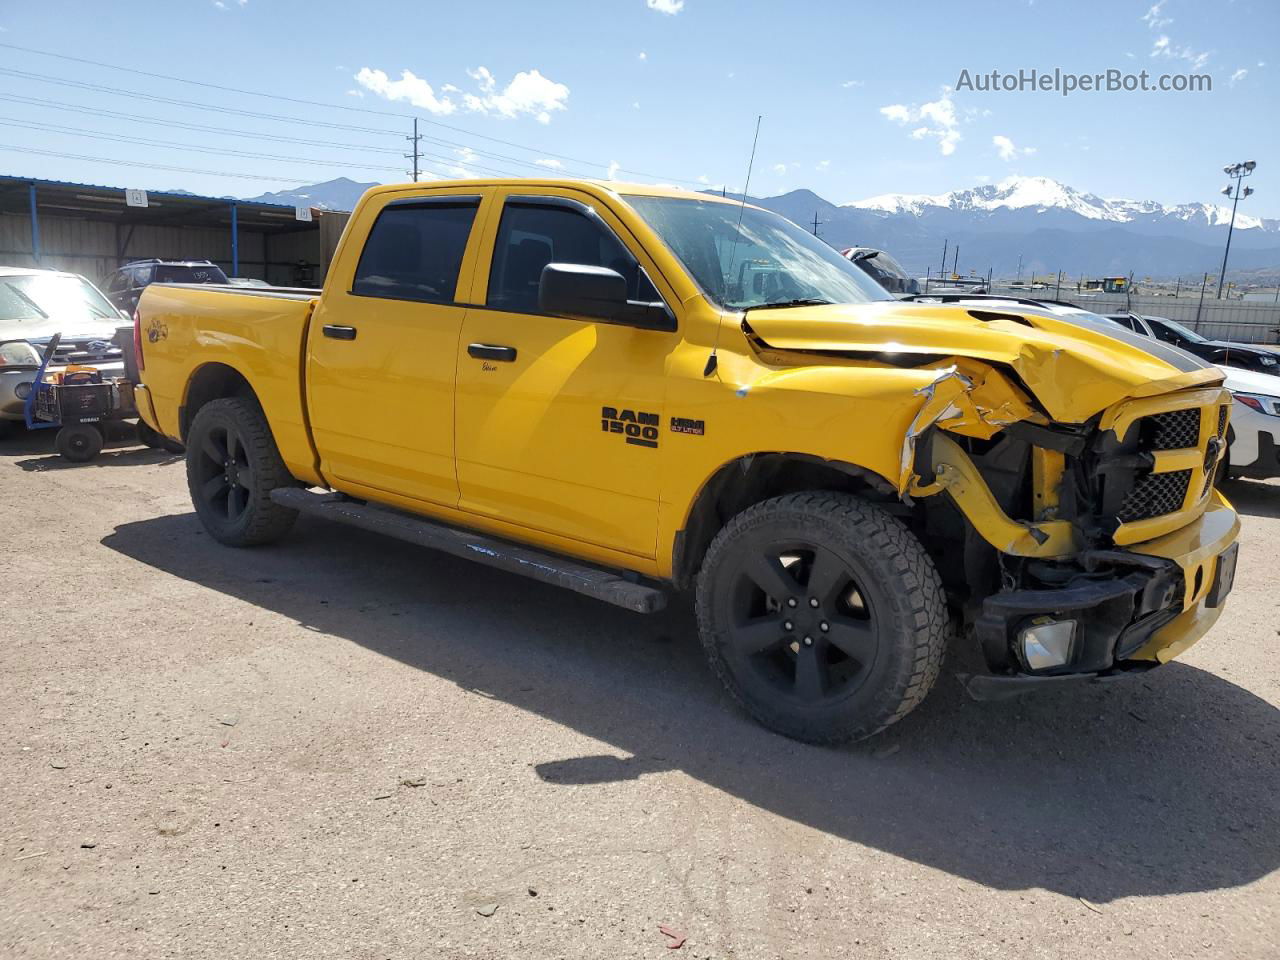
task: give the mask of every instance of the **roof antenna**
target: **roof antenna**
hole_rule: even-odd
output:
[[[740,205],[739,215],[729,263],[729,275],[732,276],[736,257],[736,248],[740,239],[741,225],[746,204],[762,116],[758,115],[748,167]],[[723,323],[723,318],[718,325],[712,352],[709,356],[704,369],[704,377],[710,376],[717,371],[718,363],[718,344]]]

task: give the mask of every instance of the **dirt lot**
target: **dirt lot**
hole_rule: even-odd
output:
[[[91,466],[64,466],[43,436],[0,441],[0,517],[8,575],[0,606],[3,812],[0,816],[0,954],[9,957],[359,958],[460,957],[1280,957],[1280,668],[1275,564],[1280,543],[1280,487],[1241,482],[1227,491],[1246,515],[1237,590],[1221,623],[1186,659],[1139,680],[995,706],[968,702],[948,673],[923,708],[877,741],[841,750],[804,747],[765,732],[732,708],[703,664],[686,607],[646,619],[585,598],[346,528],[304,519],[284,544],[254,551],[229,551],[202,534],[187,500],[182,461],[152,451],[115,449]],[[659,924],[688,935],[677,954]]]

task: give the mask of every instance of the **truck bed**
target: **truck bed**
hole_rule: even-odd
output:
[[[144,394],[153,405],[157,428],[165,435],[185,442],[187,405],[204,382],[237,374],[253,385],[286,465],[301,480],[315,480],[315,454],[307,431],[303,390],[304,353],[307,328],[320,291],[291,288],[249,288],[192,284],[158,284],[145,289],[138,307],[144,366],[139,375]]]

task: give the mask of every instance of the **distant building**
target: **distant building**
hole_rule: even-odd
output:
[[[145,191],[0,175],[0,265],[45,267],[80,273],[97,280],[128,261],[149,258],[215,261],[230,276],[250,277],[285,286],[320,285],[348,214],[176,192]]]

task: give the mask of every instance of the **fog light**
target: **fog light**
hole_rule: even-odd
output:
[[[32,390],[33,384],[32,382],[22,382],[15,386],[15,395],[20,400],[25,400],[30,394]]]
[[[1070,661],[1073,650],[1076,625],[1074,620],[1055,621],[1048,617],[1035,618],[1031,625],[1022,629],[1019,635],[1024,661],[1031,670],[1041,670],[1065,665]]]

